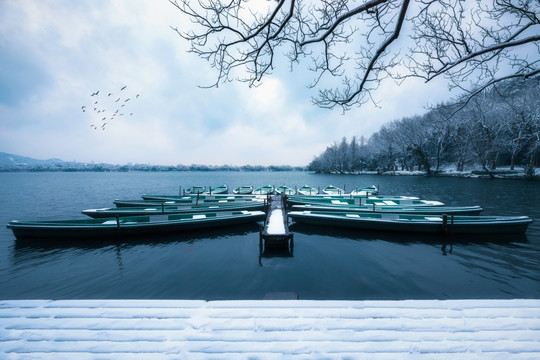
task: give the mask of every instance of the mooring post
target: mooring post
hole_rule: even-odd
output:
[[[448,227],[447,229],[448,223],[448,219],[447,214],[443,214],[442,217],[442,222],[443,230],[445,237],[445,243],[447,239]]]
[[[198,205],[199,197],[199,191],[197,191],[196,205]]]
[[[162,202],[161,205],[162,210],[162,214],[164,214],[164,202]]]
[[[116,216],[117,229],[120,230],[120,221],[118,213]]]

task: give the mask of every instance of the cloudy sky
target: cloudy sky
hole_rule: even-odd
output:
[[[280,67],[257,88],[249,88],[245,83],[229,83],[210,90],[197,87],[215,82],[215,74],[206,62],[187,52],[188,44],[172,30],[171,26],[185,29],[190,23],[166,0],[82,0],[72,1],[50,0],[0,0],[0,151],[41,159],[60,158],[66,161],[124,163],[236,165],[306,165],[329,145],[345,136],[369,137],[386,122],[424,112],[425,106],[448,98],[446,86],[440,83],[424,84],[419,81],[409,81],[400,87],[391,81],[385,82],[375,94],[379,107],[368,104],[343,114],[341,109],[329,110],[315,107],[310,100],[316,93],[306,87],[305,74],[290,72],[287,66]]]

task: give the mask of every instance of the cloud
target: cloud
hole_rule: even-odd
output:
[[[340,109],[332,110],[319,109],[311,104],[312,89],[305,88],[311,79],[308,71],[296,69],[291,73],[286,63],[280,60],[271,76],[265,78],[259,87],[250,88],[244,83],[228,83],[212,89],[203,89],[199,86],[214,83],[216,74],[208,63],[187,52],[189,45],[174,32],[170,26],[187,29],[191,24],[168,1],[148,2],[123,0],[60,2],[29,0],[0,2],[0,135],[1,151],[39,158],[60,158],[87,162],[177,164],[277,164],[306,165],[328,145],[344,136],[369,136],[385,122],[412,111],[420,111],[429,94],[418,90],[418,96],[411,100],[406,89],[383,84],[378,93],[383,102],[384,111],[370,105],[342,114]],[[100,125],[103,113],[96,114],[91,106],[96,99],[107,115],[117,109],[106,95],[111,91],[116,96],[122,86],[127,86],[122,95],[141,95],[137,100],[126,103],[124,115],[108,119],[105,130],[93,130],[90,125]],[[99,89],[99,99],[90,95]],[[87,105],[87,112],[80,108]]]

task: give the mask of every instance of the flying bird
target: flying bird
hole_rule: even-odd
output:
[[[117,102],[121,99],[119,97],[115,102]]]
[[[120,89],[121,91],[125,89],[127,86],[125,86]]]
[[[128,99],[124,100],[124,102],[128,102],[130,99],[131,98],[126,98]]]
[[[139,94],[137,94],[136,97],[137,98],[141,95]]]
[[[108,96],[114,95],[112,93],[108,93]]]
[[[91,94],[91,96],[97,96],[99,94],[99,90],[96,92]]]

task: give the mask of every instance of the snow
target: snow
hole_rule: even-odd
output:
[[[267,233],[271,235],[279,235],[286,234],[286,231],[284,223],[284,214],[282,208],[277,208],[271,210],[270,216],[267,223]]]
[[[540,358],[540,299],[526,300],[456,300],[350,301],[275,300],[263,301],[139,300],[30,300],[0,301],[0,359],[279,359],[450,359],[515,360]]]

